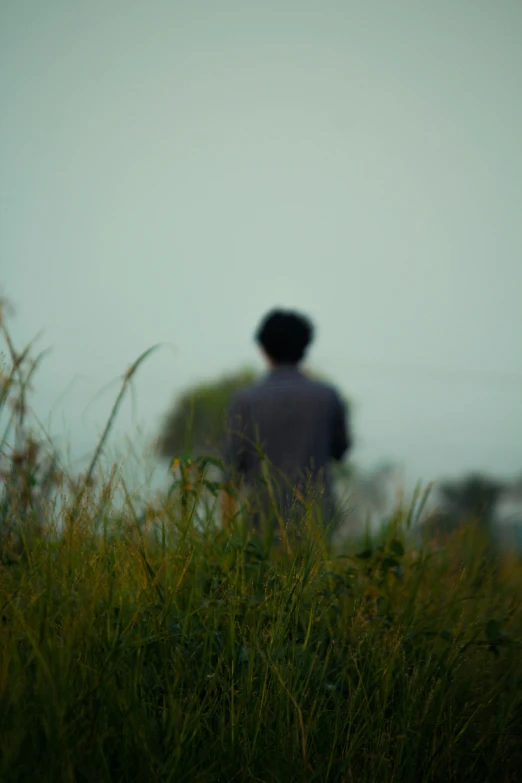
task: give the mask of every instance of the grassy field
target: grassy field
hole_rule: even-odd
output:
[[[139,502],[115,471],[102,474],[99,461],[117,409],[140,358],[126,374],[110,420],[84,477],[70,480],[27,428],[26,388],[38,363],[15,351],[0,317],[12,364],[0,373],[0,412],[5,420],[0,452],[0,781],[60,782],[211,781],[345,781],[349,783],[472,782],[506,783],[522,780],[522,563],[517,555],[493,548],[479,525],[467,524],[438,547],[417,537],[421,498],[408,509],[398,508],[376,540],[353,541],[345,551],[330,551],[311,524],[278,548],[249,537],[241,525],[227,531],[195,522],[194,502],[203,492],[211,502],[217,488],[202,462],[197,470],[183,462],[173,471],[172,493],[154,501]]]
[[[488,555],[487,543],[472,526],[462,530],[440,550],[409,544],[410,514],[399,509],[380,539],[330,558],[314,533],[271,553],[242,533],[196,529],[182,496],[187,488],[180,482],[167,503],[150,504],[141,520],[128,496],[123,512],[110,511],[114,482],[66,500],[58,511],[47,510],[50,528],[27,538],[17,557],[4,539],[0,577],[0,781],[457,781],[517,781],[522,779],[522,655],[522,566],[507,554]],[[63,527],[61,535],[51,533],[57,522]]]

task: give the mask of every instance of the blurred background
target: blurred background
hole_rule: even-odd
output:
[[[488,475],[512,488],[501,498],[508,519],[522,519],[519,476],[522,472],[522,100],[522,4],[517,0],[440,0],[436,3],[281,0],[107,2],[103,0],[4,0],[0,5],[0,289],[16,307],[10,329],[19,350],[41,331],[37,346],[51,349],[34,380],[33,408],[58,448],[67,449],[72,464],[81,465],[96,445],[126,369],[147,347],[164,344],[142,367],[122,408],[110,444],[141,454],[156,436],[182,391],[247,367],[262,369],[251,337],[260,318],[272,306],[295,307],[311,315],[318,328],[309,366],[337,384],[351,403],[356,444],[351,461],[363,475],[396,477],[405,485],[472,474]]]

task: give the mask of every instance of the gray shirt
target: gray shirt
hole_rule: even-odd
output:
[[[230,406],[228,418],[228,441],[225,461],[233,479],[243,479],[248,486],[259,486],[261,494],[266,494],[266,486],[258,479],[263,475],[260,454],[264,455],[270,481],[279,502],[285,505],[294,493],[294,487],[305,493],[309,487],[319,488],[326,500],[332,498],[328,469],[330,461],[340,461],[351,447],[347,410],[337,391],[330,385],[309,379],[294,366],[280,366],[270,372],[263,380],[236,394]]]

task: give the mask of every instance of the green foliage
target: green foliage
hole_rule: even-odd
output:
[[[170,499],[149,505],[141,520],[128,493],[124,510],[112,507],[115,485],[87,489],[80,500],[45,508],[49,529],[63,533],[38,537],[17,563],[5,560],[0,569],[0,780],[5,781],[42,781],[214,781],[251,780],[465,781],[517,780],[522,759],[519,740],[522,715],[522,566],[510,557],[489,563],[478,538],[456,534],[447,552],[431,553],[409,545],[410,511],[400,509],[379,536],[354,543],[345,552],[328,554],[316,529],[305,526],[289,550],[266,547],[239,525],[229,533],[196,523],[179,496],[180,485],[194,500],[198,489],[187,479],[193,467],[202,481],[209,463],[185,458],[172,466],[180,472]]]
[[[215,453],[222,443],[225,434],[226,414],[231,398],[236,392],[249,385],[257,379],[256,373],[248,368],[226,376],[215,381],[205,383],[189,389],[180,396],[165,419],[158,442],[158,454],[164,458],[169,458],[188,451],[193,455],[200,455],[204,453]]]
[[[16,534],[16,519],[24,518],[26,535],[38,530],[42,524],[41,504],[52,497],[65,481],[65,476],[60,467],[57,454],[43,439],[30,420],[27,399],[33,376],[40,363],[43,353],[33,359],[31,355],[31,344],[21,353],[16,351],[4,318],[5,303],[0,299],[0,332],[7,350],[0,352],[0,553],[9,547]],[[30,519],[31,525],[26,525]]]
[[[238,516],[229,532],[214,527],[212,509],[197,503],[202,491],[215,500],[223,486],[208,477],[215,459],[187,454],[172,462],[172,491],[138,511],[125,484],[116,482],[116,469],[96,486],[92,474],[135,363],[127,375],[85,479],[72,483],[58,505],[51,491],[38,492],[46,474],[36,470],[41,445],[31,441],[25,425],[25,385],[22,360],[10,346],[12,366],[1,378],[2,405],[14,397],[18,450],[3,445],[2,521],[15,518],[23,546],[19,557],[0,547],[0,780],[4,783],[82,781],[333,781],[514,782],[520,779],[522,711],[522,563],[510,553],[491,559],[483,527],[467,524],[450,535],[446,549],[435,551],[411,545],[412,522],[420,516],[415,497],[411,509],[399,509],[376,536],[351,544],[345,552],[332,552],[310,517],[288,539],[288,547],[269,546],[248,532],[248,517]],[[37,499],[40,524],[36,532],[34,510]],[[116,502],[123,489],[124,507]]]
[[[495,480],[483,475],[472,474],[459,480],[444,482],[439,486],[441,505],[437,512],[426,518],[424,528],[427,536],[442,540],[470,520],[474,520],[479,523],[484,533],[489,539],[489,545],[492,549],[496,546],[494,532],[495,512],[503,493],[509,490],[509,484]]]
[[[493,480],[485,476],[477,475],[470,475],[459,481],[443,483],[440,488],[443,500],[449,515],[457,524],[467,518],[474,518],[480,520],[485,527],[489,527],[492,523],[496,505],[502,493],[506,487],[505,483]]]

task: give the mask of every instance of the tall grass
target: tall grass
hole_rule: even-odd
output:
[[[479,541],[464,530],[446,551],[431,553],[404,549],[403,515],[398,512],[389,535],[377,545],[349,556],[326,559],[311,538],[291,552],[268,553],[246,536],[186,528],[172,509],[148,508],[145,529],[139,529],[130,509],[113,522],[108,507],[99,520],[100,493],[86,495],[74,518],[66,504],[60,512],[68,518],[64,535],[55,539],[43,536],[14,563],[4,562],[0,574],[0,780],[10,780],[268,780],[516,780],[522,759],[521,571],[519,564],[506,559],[491,565]]]
[[[454,534],[441,549],[410,543],[416,509],[398,508],[380,535],[333,555],[310,525],[286,548],[267,548],[238,523],[230,532],[194,523],[194,502],[206,478],[204,464],[192,480],[187,470],[173,476],[172,493],[139,509],[116,471],[95,483],[83,479],[55,503],[51,492],[41,498],[38,535],[29,535],[34,521],[29,496],[14,490],[6,495],[23,545],[16,550],[4,539],[0,569],[0,781],[348,781],[520,781],[522,712],[522,567],[514,555],[491,555],[479,528],[468,526]],[[120,490],[126,499],[123,507],[113,501]]]

